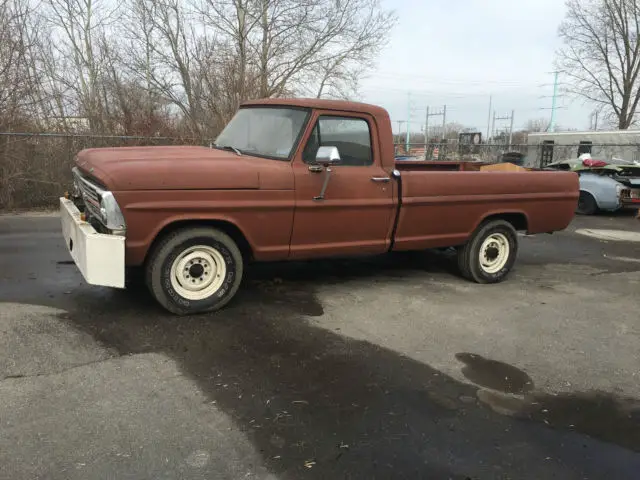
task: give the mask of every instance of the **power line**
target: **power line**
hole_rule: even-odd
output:
[[[412,88],[411,90],[414,95],[421,96],[444,96],[452,98],[463,98],[477,96],[486,96],[488,92],[475,90],[471,91],[456,91],[438,90],[420,89]],[[361,90],[364,93],[387,93],[391,92],[406,93],[407,88],[379,85],[372,85],[368,86],[364,85]],[[526,96],[532,98],[540,98],[539,94],[523,88],[524,89],[512,89],[505,93],[512,94],[521,91],[520,96]]]
[[[527,83],[523,82],[519,79],[509,80],[476,80],[444,78],[440,76],[436,76],[422,75],[410,73],[405,74],[396,72],[376,72],[368,75],[365,79],[378,77],[396,80],[400,78],[417,79],[426,80],[431,83],[440,84],[478,85],[493,85],[497,86],[520,85],[526,85],[535,86],[535,83]]]

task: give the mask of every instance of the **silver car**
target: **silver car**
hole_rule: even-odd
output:
[[[580,190],[579,200],[576,211],[578,214],[589,215],[595,214],[599,211],[608,211],[612,212],[622,208],[621,193],[625,188],[624,184],[607,175],[603,175],[600,168],[592,170],[583,166],[581,159],[574,160],[567,160],[556,162],[548,165],[543,169],[562,170],[567,170],[576,172],[579,176]]]

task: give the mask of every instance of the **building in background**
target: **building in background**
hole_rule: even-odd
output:
[[[529,133],[527,137],[527,165],[533,167],[541,167],[553,162],[578,158],[581,154],[588,153],[595,159],[603,160],[609,163],[623,160],[627,162],[640,162],[640,130],[615,130],[613,131],[597,131],[541,133]]]

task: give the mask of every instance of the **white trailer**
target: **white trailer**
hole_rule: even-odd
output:
[[[536,167],[541,167],[553,162],[576,159],[582,154],[587,153],[591,154],[592,158],[606,161],[612,163],[622,160],[626,162],[640,162],[640,130],[616,130],[614,131],[598,131],[542,133],[528,133],[527,166]]]

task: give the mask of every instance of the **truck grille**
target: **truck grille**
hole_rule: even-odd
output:
[[[72,170],[74,181],[87,209],[92,216],[97,219],[101,219],[102,217],[100,213],[100,203],[102,194],[104,190],[83,176],[78,168],[74,167]]]

